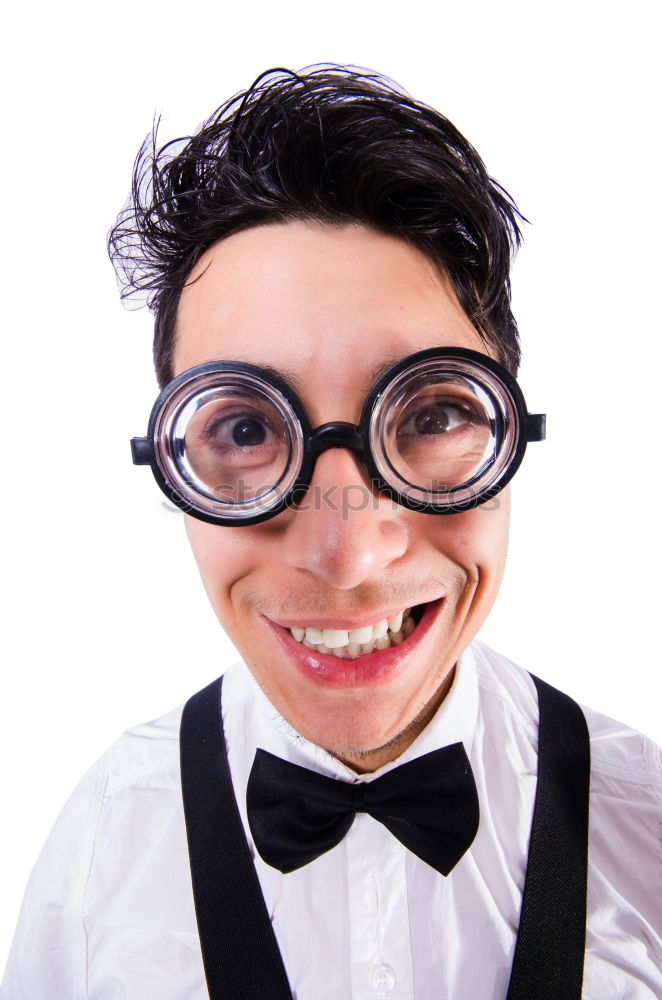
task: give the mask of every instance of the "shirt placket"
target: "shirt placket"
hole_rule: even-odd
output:
[[[405,848],[379,823],[366,814],[358,813],[346,839],[350,928],[352,1000],[413,1000],[413,978],[405,867]]]

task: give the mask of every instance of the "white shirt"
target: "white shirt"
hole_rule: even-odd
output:
[[[469,755],[477,785],[481,812],[479,830],[473,845],[446,879],[410,853],[380,823],[361,813],[340,845],[298,871],[285,875],[267,866],[255,852],[246,819],[245,790],[256,746],[327,775],[354,781],[365,779],[294,733],[264,696],[243,664],[230,668],[223,684],[223,711],[230,766],[240,812],[294,996],[306,1000],[505,1000],[515,943],[527,856],[537,769],[537,697],[528,673],[476,642],[462,657],[451,690],[428,727],[398,760],[382,767],[375,775],[440,746],[462,741]],[[181,796],[178,738],[181,708],[162,718],[126,732],[86,775],[63,810],[31,876],[0,996],[11,1000],[208,1000],[193,905]],[[662,786],[659,749],[639,733],[585,709],[591,738],[592,768],[590,806],[588,923],[584,1000],[658,1000],[662,995]]]

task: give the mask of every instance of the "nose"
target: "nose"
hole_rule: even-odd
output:
[[[306,494],[292,512],[283,537],[283,558],[288,565],[308,572],[336,589],[349,590],[372,578],[402,556],[408,547],[408,529],[403,509],[374,489],[359,457],[347,449],[332,447],[318,456],[311,484]]]

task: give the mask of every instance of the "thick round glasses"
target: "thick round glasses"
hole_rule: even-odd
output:
[[[197,366],[179,375],[163,389],[152,409],[147,436],[131,439],[134,464],[150,464],[159,487],[174,504],[196,518],[221,525],[257,524],[302,501],[311,483],[317,455],[331,447],[348,448],[360,456],[373,488],[409,509],[435,514],[449,514],[469,510],[495,496],[515,474],[528,442],[545,439],[545,415],[528,413],[520,387],[507,370],[486,355],[459,348],[432,348],[412,355],[392,366],[375,384],[365,400],[359,425],[337,421],[312,429],[301,401],[281,378],[257,366],[225,360]]]

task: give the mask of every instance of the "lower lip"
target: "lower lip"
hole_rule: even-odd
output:
[[[420,643],[431,627],[443,603],[443,598],[427,604],[420,621],[412,633],[399,645],[365,654],[357,659],[342,659],[333,655],[320,653],[295,640],[289,630],[265,618],[276,638],[285,649],[298,670],[307,678],[323,686],[335,688],[354,688],[380,684],[386,682],[403,669],[408,658]]]

